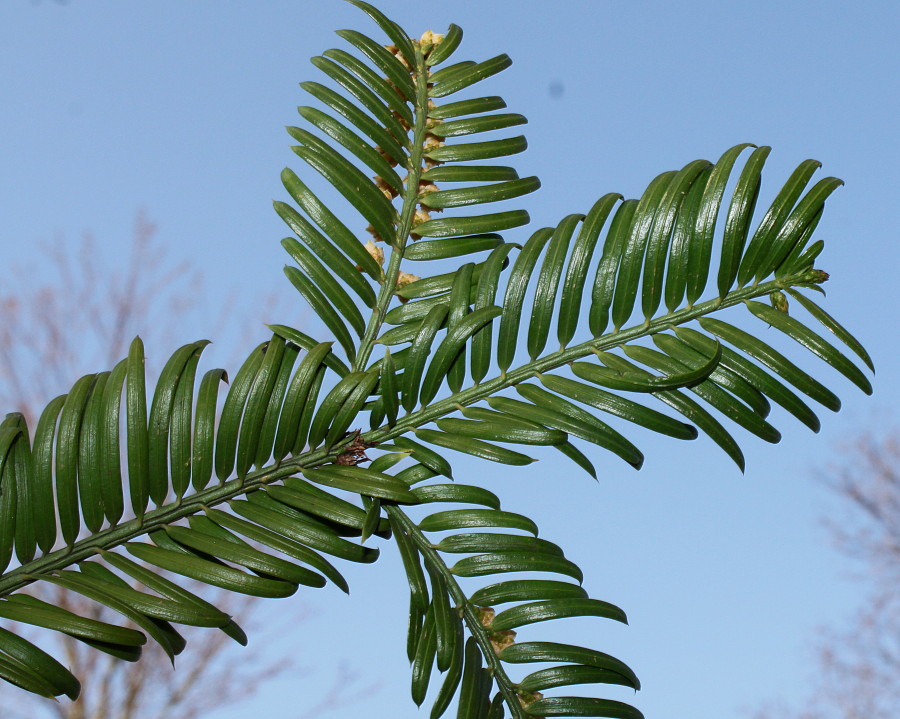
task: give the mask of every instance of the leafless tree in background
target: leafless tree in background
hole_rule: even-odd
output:
[[[32,427],[37,413],[50,398],[68,390],[78,375],[104,367],[111,367],[124,356],[134,334],[154,332],[151,342],[161,350],[172,343],[172,327],[190,322],[192,309],[196,313],[197,297],[202,297],[201,274],[184,264],[173,266],[155,241],[156,226],[139,213],[136,220],[127,258],[122,265],[108,266],[89,233],[78,242],[72,244],[62,237],[41,247],[40,268],[28,265],[5,268],[0,285],[0,401],[6,409],[16,408],[25,413]]]
[[[131,339],[139,332],[158,363],[177,345],[196,339],[194,325],[209,324],[203,298],[201,273],[187,264],[172,264],[156,239],[156,227],[139,213],[128,250],[116,254],[127,259],[109,267],[89,234],[73,244],[60,237],[42,249],[41,271],[29,267],[7,268],[0,275],[0,408],[21,411],[33,427],[43,406],[53,397],[68,390],[78,376],[101,367],[111,367],[126,354]],[[196,584],[190,588],[234,617],[252,638],[250,648],[237,647],[221,630],[180,628],[189,646],[177,659],[178,673],[159,646],[145,645],[142,660],[133,665],[110,657],[75,640],[56,633],[41,643],[56,642],[50,650],[82,680],[82,695],[76,702],[44,700],[5,684],[0,685],[1,719],[36,719],[41,716],[62,719],[198,719],[215,709],[247,698],[266,681],[287,670],[303,674],[303,667],[292,666],[287,653],[273,652],[267,642],[303,618],[305,606],[296,600],[278,606],[282,622],[273,622],[269,613],[264,628],[253,624],[255,600]],[[354,694],[346,692],[358,679],[344,667],[332,680],[342,691],[322,687],[320,701],[309,697],[318,715],[350,703],[374,687],[364,687]],[[92,601],[44,583],[39,590],[43,599],[85,615],[116,622],[116,615]],[[230,335],[245,339],[254,323],[237,318],[230,305],[219,307],[219,324],[228,319]],[[36,629],[31,639],[39,641],[46,636]],[[265,652],[255,653],[252,646],[265,646]]]
[[[755,714],[753,719],[897,719],[900,715],[900,430],[880,437],[865,436],[849,449],[841,465],[826,473],[822,479],[833,493],[843,514],[826,519],[826,526],[838,550],[854,560],[860,578],[872,587],[866,603],[843,631],[822,631],[815,645],[815,683],[807,704],[801,709],[768,708]]]
[[[828,521],[827,526],[839,550],[860,562],[864,576],[870,580],[878,593],[900,601],[900,431],[895,431],[880,439],[864,437],[852,448],[846,463],[826,477],[827,484],[848,508],[846,516]]]

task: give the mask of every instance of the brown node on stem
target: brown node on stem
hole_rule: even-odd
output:
[[[361,430],[357,429],[349,432],[344,437],[353,435],[353,440],[345,447],[335,460],[334,464],[344,466],[355,466],[362,462],[370,461],[366,455],[364,450],[376,445],[365,441],[361,438]]]

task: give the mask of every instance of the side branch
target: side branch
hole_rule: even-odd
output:
[[[515,683],[508,676],[494,649],[487,629],[482,623],[474,607],[468,600],[464,592],[437,552],[415,523],[404,513],[400,507],[391,505],[385,508],[391,518],[401,525],[414,541],[425,562],[432,566],[443,578],[456,605],[471,634],[478,644],[484,658],[512,714],[515,719],[528,719],[514,688]]]
[[[461,391],[448,398],[433,403],[399,419],[393,427],[382,427],[361,435],[367,443],[380,444],[450,413],[460,406],[470,406],[507,388],[515,386],[540,373],[545,373],[592,354],[596,351],[609,350],[633,340],[697,319],[720,309],[736,305],[748,300],[768,295],[775,291],[822,281],[821,271],[811,270],[800,274],[788,276],[733,291],[725,297],[711,300],[669,313],[626,329],[615,331],[571,347],[559,350],[527,363],[498,377]]]

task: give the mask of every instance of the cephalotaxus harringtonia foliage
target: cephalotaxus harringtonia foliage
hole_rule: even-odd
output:
[[[769,147],[741,144],[712,162],[699,160],[655,177],[639,199],[607,193],[588,209],[527,235],[525,209],[494,211],[490,203],[520,199],[540,186],[505,162],[525,149],[522,115],[508,112],[501,97],[482,95],[480,83],[511,64],[506,54],[479,62],[459,59],[460,27],[416,41],[367,3],[354,2],[374,20],[390,44],[350,30],[338,32],[345,45],[312,60],[324,81],[301,84],[315,105],[299,108],[303,125],[289,130],[306,170],[281,173],[289,200],[274,206],[293,234],[281,242],[293,261],[284,273],[337,341],[323,341],[286,326],[272,324],[273,338],[253,350],[225,390],[224,370],[197,371],[206,340],[186,345],[171,355],[154,387],[147,386],[141,340],[115,368],[79,379],[68,393],[52,400],[33,429],[13,412],[0,425],[0,597],[0,618],[61,631],[124,660],[136,661],[148,636],[174,657],[186,647],[175,624],[206,626],[244,642],[244,633],[226,614],[178,584],[180,576],[261,597],[287,597],[300,586],[347,585],[334,560],[373,563],[381,545],[396,543],[407,573],[410,597],[408,645],[414,702],[432,701],[431,717],[442,716],[455,700],[459,718],[555,716],[640,717],[639,711],[621,701],[572,695],[604,693],[596,684],[640,685],[626,664],[597,649],[549,641],[546,620],[583,616],[625,622],[622,609],[586,595],[580,569],[525,516],[503,510],[495,493],[450,474],[456,452],[507,465],[530,465],[529,449],[553,455],[594,475],[592,443],[639,468],[643,454],[626,436],[631,423],[682,440],[705,433],[742,468],[742,452],[727,428],[733,423],[772,443],[781,435],[766,419],[773,402],[816,432],[820,423],[810,404],[838,410],[837,395],[758,337],[774,327],[870,393],[867,376],[834,345],[843,345],[871,370],[871,361],[859,343],[809,297],[828,276],[813,265],[823,245],[812,237],[827,197],[842,183],[831,176],[810,184],[819,162],[803,161],[761,213],[755,208]],[[26,690],[48,696],[78,696],[79,682],[58,660],[5,628],[0,631],[0,676]],[[51,582],[118,611],[128,627],[77,616],[27,594],[34,582]],[[301,178],[319,173],[353,208],[339,218]],[[719,317],[729,308],[740,317],[744,330]]]

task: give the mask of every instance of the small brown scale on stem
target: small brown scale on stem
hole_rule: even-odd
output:
[[[355,466],[361,463],[370,461],[365,452],[366,449],[375,445],[361,439],[361,429],[357,429],[349,432],[344,436],[353,436],[352,440],[335,460],[334,464],[345,466]]]

